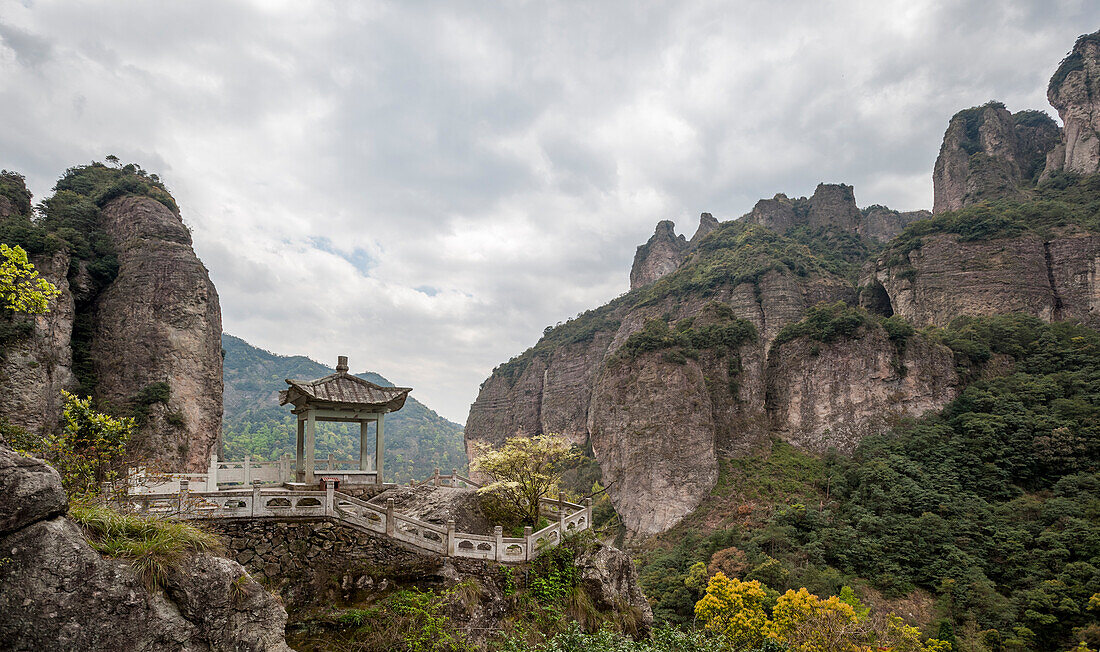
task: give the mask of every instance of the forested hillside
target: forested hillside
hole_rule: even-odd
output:
[[[720,482],[700,508],[671,531],[652,541],[640,560],[643,583],[659,621],[690,622],[701,590],[690,581],[692,565],[703,564],[711,571],[759,580],[775,592],[804,586],[821,595],[835,594],[848,583],[926,626],[930,633],[960,649],[1061,650],[1082,639],[1095,646],[1100,637],[1096,596],[1100,589],[1100,332],[1068,322],[1046,324],[1032,317],[1014,315],[963,320],[928,332],[953,350],[961,375],[974,380],[940,413],[901,423],[886,435],[866,438],[852,456],[811,456],[776,440],[770,451],[746,458],[723,460]]]
[[[294,419],[288,407],[278,405],[277,391],[286,388],[286,378],[309,380],[329,375],[333,370],[304,356],[280,356],[252,346],[240,338],[223,333],[224,365],[224,410],[223,433],[225,459],[240,460],[247,454],[256,459],[271,460],[294,451]],[[437,467],[449,472],[451,468],[466,469],[462,427],[449,421],[410,396],[403,409],[386,417],[386,481],[407,482],[410,478],[423,479]],[[320,458],[333,454],[338,460],[358,457],[359,437],[358,426],[353,433],[345,424],[318,424],[317,453]],[[380,385],[393,386],[390,381],[375,373],[365,372],[356,375]]]

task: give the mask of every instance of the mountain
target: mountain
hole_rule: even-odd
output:
[[[878,205],[859,209],[852,186],[820,183],[811,197],[763,199],[742,218],[719,223],[706,212],[690,242],[665,220],[635,255],[629,293],[547,332],[534,347],[495,369],[472,406],[465,431],[468,448],[478,441],[499,442],[513,433],[564,433],[574,444],[590,445],[611,499],[629,532],[646,535],[662,532],[688,514],[709,494],[719,475],[721,457],[749,452],[776,436],[807,451],[853,451],[865,436],[882,433],[898,419],[944,408],[964,386],[950,348],[922,328],[947,326],[959,317],[1018,312],[1047,320],[1076,319],[1093,326],[1100,324],[1100,284],[1096,272],[1100,243],[1100,162],[1076,153],[1069,164],[1058,152],[1079,152],[1100,135],[1089,118],[1098,52],[1094,36],[1081,37],[1051,83],[1051,101],[1074,126],[1063,131],[1046,115],[1033,110],[1012,114],[996,101],[952,117],[935,169],[936,210],[901,213]]]
[[[1100,106],[1100,39],[1100,33],[1081,37],[1053,77],[1047,94],[1066,126],[1037,111],[1010,112],[998,101],[963,111],[951,118],[934,170],[935,211],[898,212],[878,205],[859,209],[850,185],[820,184],[811,197],[763,199],[739,219],[714,223],[707,213],[691,241],[663,221],[634,257],[630,292],[546,332],[536,345],[494,369],[469,412],[466,443],[500,442],[514,433],[561,433],[588,453],[588,479],[572,488],[587,493],[595,471],[611,502],[602,517],[638,546],[643,585],[659,622],[690,623],[695,618],[692,572],[756,579],[776,592],[803,587],[825,596],[851,585],[877,607],[894,611],[959,650],[1063,650],[1079,641],[1100,644],[1100,622],[1090,607],[1100,590],[1100,252]]]
[[[116,414],[138,417],[139,426],[129,450],[168,469],[201,470],[220,441],[222,376],[219,342],[222,321],[218,296],[207,271],[192,249],[191,235],[180,215],[180,210],[162,182],[135,165],[115,166],[93,163],[68,169],[55,185],[54,193],[34,210],[22,176],[6,170],[0,174],[0,243],[23,246],[42,275],[62,292],[46,314],[30,318],[5,310],[0,316],[0,390],[7,397],[0,408],[0,419],[43,435],[55,430],[61,415],[61,390],[92,396],[100,408]]]
[[[288,407],[278,405],[278,391],[286,388],[285,379],[315,379],[331,374],[334,370],[303,356],[281,356],[255,347],[232,335],[222,334],[222,346],[224,353],[224,459],[241,460],[246,453],[256,459],[273,460],[287,453],[294,455],[295,420]],[[423,479],[439,468],[448,474],[452,468],[467,469],[462,427],[444,418],[411,396],[403,409],[386,417],[386,481],[406,482],[410,479]],[[358,426],[353,433],[345,424],[318,424],[317,457],[327,457],[330,453],[340,460],[358,458],[359,438]],[[365,372],[356,375],[379,385],[392,386],[391,382],[377,373]]]

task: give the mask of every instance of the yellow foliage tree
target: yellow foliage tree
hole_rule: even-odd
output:
[[[19,246],[11,247],[5,244],[0,244],[0,298],[3,302],[3,307],[20,313],[40,314],[48,311],[48,302],[60,294],[59,290],[47,280],[40,278],[37,271],[28,259],[26,251]]]
[[[718,572],[710,580],[707,586],[705,596],[695,604],[695,613],[705,624],[706,629],[723,635],[735,649],[751,648],[760,644],[764,640],[767,617],[764,606],[767,596],[765,589],[758,581],[742,581],[736,578],[728,578],[723,572]]]
[[[765,633],[769,638],[786,642],[791,648],[800,652],[846,652],[854,649],[854,643],[865,635],[865,628],[859,624],[859,620],[852,606],[833,596],[823,600],[803,587],[797,591],[789,590],[780,597],[772,611],[772,617],[765,623]]]
[[[704,597],[696,603],[695,612],[707,629],[723,635],[733,650],[757,648],[766,638],[781,642],[798,652],[949,652],[951,644],[934,639],[922,641],[919,630],[905,624],[902,619],[891,614],[881,618],[869,618],[840,597],[834,596],[823,599],[802,588],[797,591],[791,590],[779,597],[769,616],[765,608],[767,594],[760,582],[731,579],[720,572],[711,578]]]

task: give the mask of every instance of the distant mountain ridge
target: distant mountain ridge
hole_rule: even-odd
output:
[[[225,459],[241,459],[247,454],[256,459],[270,460],[294,451],[294,419],[287,407],[278,405],[278,391],[285,388],[287,378],[308,380],[331,374],[332,369],[305,356],[283,356],[255,347],[238,337],[223,333],[224,366],[223,425]],[[411,396],[402,410],[386,417],[386,479],[400,482],[426,477],[437,467],[448,471],[452,468],[465,469],[467,465],[463,442],[463,427],[441,416]],[[330,453],[339,458],[355,458],[358,454],[358,429],[353,433],[343,424],[322,424],[318,434],[318,457],[325,457]],[[374,372],[362,372],[356,376],[384,386],[394,386],[389,380]]]

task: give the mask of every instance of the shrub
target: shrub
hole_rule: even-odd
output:
[[[874,319],[863,309],[847,305],[841,301],[830,304],[819,304],[808,310],[801,321],[786,325],[778,334],[773,345],[777,346],[797,338],[803,337],[822,342],[830,342],[840,338],[856,338],[861,329],[875,324]]]

